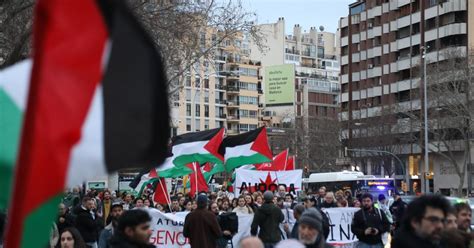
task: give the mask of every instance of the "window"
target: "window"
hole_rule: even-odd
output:
[[[239,82],[239,88],[242,89],[248,90],[252,90],[256,91],[257,89],[257,84],[253,83],[241,82]]]
[[[200,88],[201,86],[200,77],[195,77],[195,86],[196,88]]]
[[[185,81],[185,86],[190,87],[191,87],[191,77],[190,76],[186,76]]]
[[[200,116],[200,106],[198,103],[195,107],[195,113],[196,111],[195,115],[197,116]]]
[[[187,118],[186,121],[186,131],[191,131],[191,119]]]
[[[244,68],[240,68],[240,75],[253,77],[257,77],[258,76],[258,72],[257,69]]]
[[[209,106],[207,105],[203,106],[205,107],[205,114],[204,112],[205,116],[205,117],[209,117]]]
[[[195,122],[195,131],[200,131],[200,119],[196,119]]]
[[[205,89],[209,89],[209,79],[207,78],[205,79],[204,80],[204,87]]]
[[[209,128],[209,120],[205,120],[204,126],[204,130],[208,130]]]
[[[258,101],[257,97],[243,96],[239,96],[239,102],[242,104],[248,104],[257,105],[258,103]]]
[[[186,89],[186,93],[185,91],[186,97],[186,101],[191,101],[191,97],[192,93],[191,95],[191,89]]]
[[[189,104],[186,104],[186,116],[191,116],[191,104],[187,103]]]
[[[205,93],[204,96],[204,101],[205,103],[209,103],[209,92],[207,91],[203,92]]]
[[[350,9],[350,15],[353,15],[358,14],[365,10],[365,3],[362,3],[362,4],[355,6]]]
[[[251,110],[241,110],[243,109],[239,110],[239,116],[245,118],[256,118],[257,116],[257,111]]]
[[[239,131],[241,132],[245,132],[249,131],[249,124],[239,124]]]

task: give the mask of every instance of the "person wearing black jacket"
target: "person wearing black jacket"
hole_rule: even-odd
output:
[[[333,192],[327,192],[324,198],[324,201],[320,204],[318,206],[319,209],[334,208],[338,207],[337,206],[337,205],[334,194]]]
[[[390,224],[387,218],[383,212],[373,206],[373,197],[370,193],[366,193],[362,195],[362,209],[361,209],[355,213],[352,221],[351,228],[352,232],[356,235],[359,241],[358,247],[362,248],[367,247],[383,247],[382,234],[390,230]]]
[[[117,227],[109,243],[109,248],[152,248],[156,246],[150,243],[150,238],[152,234],[151,225],[152,218],[150,216],[146,211],[139,209],[135,209],[124,212],[118,220]]]
[[[256,212],[253,220],[251,226],[251,235],[256,236],[258,230],[258,237],[262,240],[266,247],[272,247],[281,240],[282,234],[278,225],[283,222],[284,216],[280,208],[279,208],[273,204],[273,193],[270,191],[266,191],[264,194],[264,203]]]
[[[399,193],[396,193],[395,196],[395,200],[392,204],[389,209],[392,215],[393,219],[394,230],[397,231],[400,226],[400,224],[403,218],[405,211],[407,207],[407,203],[404,202],[401,197]]]
[[[90,247],[97,247],[98,236],[99,230],[98,222],[96,220],[96,216],[92,210],[94,206],[94,202],[92,198],[88,197],[84,197],[80,209],[77,209],[76,226],[81,235],[86,243]]]
[[[392,238],[391,245],[392,248],[436,248],[443,247],[440,245],[443,240],[443,230],[445,230],[445,224],[450,205],[449,201],[445,197],[438,195],[423,195],[413,200],[408,206],[399,229]],[[463,246],[454,246],[458,248]]]
[[[56,223],[58,230],[59,233],[63,233],[61,232],[66,228],[70,227],[74,227],[74,218],[69,212],[69,210],[64,203],[60,203],[59,206],[59,212],[58,216],[56,220]]]

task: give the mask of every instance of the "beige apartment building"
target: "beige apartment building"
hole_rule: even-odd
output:
[[[394,123],[391,127],[391,133],[382,141],[391,143],[384,144],[384,148],[394,153],[402,160],[405,172],[395,169],[395,178],[409,182],[408,189],[413,192],[420,191],[420,180],[424,177],[428,178],[431,192],[439,191],[449,194],[459,181],[448,162],[439,156],[429,153],[429,171],[423,171],[423,151],[420,145],[420,141],[412,142],[410,136],[422,135],[420,131],[409,125],[410,121],[404,113],[423,113],[423,74],[422,66],[425,59],[428,66],[445,61],[447,52],[457,51],[465,54],[468,48],[474,46],[474,2],[470,0],[358,0],[349,6],[349,16],[340,19],[341,81],[341,110],[340,117],[345,128],[342,134],[345,144],[351,149],[376,149],[363,140],[372,140],[373,145],[377,139],[374,127],[383,125],[372,121],[392,109],[403,110],[396,114],[387,115],[386,119],[393,118]],[[361,170],[368,174],[387,176],[379,162],[374,164],[370,153],[351,153]],[[460,146],[455,151],[458,160],[464,159],[461,152],[464,147]],[[423,58],[423,51],[427,53]]]
[[[283,103],[271,104],[265,101],[268,95],[263,95],[262,100],[264,108],[261,119],[267,127],[271,127],[268,133],[270,144],[274,152],[277,153],[284,149],[289,148],[291,153],[297,155],[297,164],[308,166],[309,170],[325,169],[337,156],[337,151],[334,156],[327,154],[323,155],[322,151],[329,146],[322,141],[314,142],[317,138],[321,129],[317,127],[320,123],[329,121],[333,123],[337,120],[339,92],[339,77],[338,34],[324,31],[324,27],[310,27],[306,30],[298,24],[294,25],[293,30],[285,30],[285,19],[280,17],[276,23],[262,24],[258,26],[266,40],[265,44],[266,48],[262,51],[251,43],[250,58],[262,61],[262,89],[266,81],[265,70],[271,70],[272,66],[292,65],[294,72],[291,78],[295,80],[293,88],[294,100]],[[332,140],[337,140],[337,133]]]
[[[211,129],[219,127],[226,127],[228,136],[255,129],[259,126],[260,109],[259,104],[262,93],[260,86],[259,72],[261,67],[260,62],[248,59],[249,50],[246,38],[242,34],[234,37],[224,39],[222,43],[213,49],[211,58],[203,58],[199,63],[195,63],[183,76],[184,84],[179,92],[179,96],[174,103],[177,130],[177,134]],[[203,45],[210,44],[218,39],[219,31],[210,28],[207,33],[201,33],[201,41]]]

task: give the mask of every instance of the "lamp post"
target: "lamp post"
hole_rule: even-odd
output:
[[[424,46],[422,47],[423,53],[422,52],[423,64],[423,91],[424,113],[424,173],[422,179],[422,192],[425,193],[429,193],[430,191],[428,175],[429,177],[429,149],[428,144],[429,146],[428,133],[428,106],[427,91],[427,87],[426,70],[427,64],[426,60],[427,60],[426,56],[427,50],[430,47]]]

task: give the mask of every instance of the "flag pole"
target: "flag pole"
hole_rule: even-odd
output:
[[[169,194],[165,193],[165,196],[168,206],[170,210],[170,212],[172,212],[171,205],[171,200],[169,198]],[[159,182],[160,186],[162,191],[165,192],[164,187],[163,187],[161,178],[160,177]]]
[[[286,171],[287,167],[287,163],[289,152],[289,148],[287,148],[285,160],[284,171]]]
[[[194,171],[195,177],[195,182],[196,186],[195,197],[197,197],[198,193],[198,181],[197,170],[196,163],[198,162],[193,162]]]

